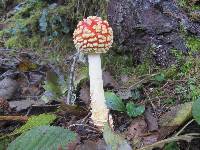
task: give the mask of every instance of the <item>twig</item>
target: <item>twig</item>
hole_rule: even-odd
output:
[[[82,119],[81,123],[86,123],[86,121],[89,117],[90,115],[91,117],[91,112],[90,112],[86,115],[88,116],[86,116]]]
[[[0,48],[0,51],[11,51],[16,49],[14,49],[2,48]]]
[[[28,120],[28,117],[26,116],[0,116],[0,121],[20,121],[24,122]]]
[[[151,78],[152,77],[156,76],[158,73],[154,73],[156,74],[149,74],[151,75],[148,74],[142,79],[129,87],[128,88],[128,89],[132,89],[139,85],[140,84],[141,84],[145,81]]]
[[[68,125],[68,129],[76,126],[80,126],[87,127],[93,130],[93,132],[99,133],[100,132],[99,129],[96,128],[88,125],[86,124],[73,124],[69,126]]]
[[[174,136],[170,138],[165,139],[157,142],[150,145],[148,145],[139,149],[136,150],[152,150],[154,148],[164,146],[164,144],[176,141],[183,140],[188,141],[188,142],[195,138],[200,138],[200,137],[194,137],[196,136],[200,136],[200,134],[198,133],[189,133],[191,134],[187,134],[178,136]]]
[[[79,52],[77,52],[72,58],[72,63],[70,69],[68,83],[68,88],[67,97],[65,103],[68,104],[73,104],[74,102],[72,100],[73,93],[74,87],[74,77],[75,65],[77,61],[79,54]]]
[[[187,126],[191,124],[194,120],[193,118],[192,120],[191,120],[178,131],[174,136],[176,136],[180,135]]]

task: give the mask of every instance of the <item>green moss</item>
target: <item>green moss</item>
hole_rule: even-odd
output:
[[[149,71],[151,66],[151,62],[146,60],[146,61],[138,65],[135,65],[134,63],[133,56],[131,54],[127,55],[127,54],[125,55],[117,54],[112,51],[111,50],[108,54],[104,54],[102,58],[103,62],[103,66],[108,70],[113,73],[113,74],[116,78],[122,75],[133,76],[131,75],[141,76],[147,74],[149,74]]]
[[[5,44],[7,48],[13,48],[14,47],[21,48],[21,46],[18,41],[17,39],[19,39],[15,36],[12,37],[7,40]]]
[[[4,30],[0,31],[0,38],[4,35],[4,31],[2,31]]]
[[[182,7],[187,9],[191,11],[198,10],[200,10],[200,6],[198,4],[194,4],[192,1],[186,0],[178,0],[179,5]]]
[[[131,75],[134,71],[132,56],[130,55],[119,55],[112,52],[108,53],[110,54],[104,54],[103,57],[103,65],[104,67],[112,72],[113,72],[114,76],[116,77],[122,75]]]
[[[172,65],[172,66],[164,70],[163,73],[166,79],[175,79],[177,76],[178,71],[176,66],[174,65]]]
[[[149,72],[151,65],[148,61],[145,62],[136,66],[136,68],[134,70],[134,74],[139,75],[137,76],[141,76],[149,73]]]
[[[41,39],[40,35],[34,35],[30,40],[30,47],[33,48],[40,48]]]
[[[187,5],[188,1],[186,0],[178,0],[180,6],[185,7]]]
[[[200,38],[196,37],[187,37],[186,40],[187,47],[191,49],[190,50],[193,52],[197,52],[200,51]]]
[[[12,17],[6,20],[7,24],[8,24],[8,28],[2,31],[1,32],[0,36],[9,41],[6,41],[6,46],[11,48],[14,47],[22,48],[26,47],[34,49],[43,49],[43,47],[47,47],[62,51],[64,50],[69,52],[74,49],[72,38],[72,34],[77,23],[81,19],[88,16],[93,15],[98,15],[106,19],[106,9],[107,1],[105,0],[100,1],[98,0],[78,1],[74,0],[70,0],[65,3],[61,5],[50,5],[49,1],[35,0],[28,0],[20,9],[20,10],[14,13]],[[44,20],[40,20],[44,9],[47,10],[47,14]],[[46,24],[45,31],[41,30],[41,24]],[[22,37],[23,42],[20,41]]]
[[[30,39],[29,38],[22,35],[17,35],[19,36],[13,36],[6,41],[5,46],[8,48],[29,48],[30,46]]]

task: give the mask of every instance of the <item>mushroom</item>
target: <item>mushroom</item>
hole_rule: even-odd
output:
[[[88,54],[89,69],[90,83],[91,111],[92,113],[91,118],[96,126],[100,127],[100,128],[104,126],[104,123],[106,123],[108,119],[108,110],[105,101],[104,93],[102,76],[101,61],[100,54],[102,53],[106,53],[109,49],[111,46],[113,42],[113,33],[112,28],[111,28],[106,20],[102,20],[100,17],[94,16],[90,16],[78,23],[77,28],[74,32],[73,36],[74,40],[74,43],[77,50],[86,54]]]

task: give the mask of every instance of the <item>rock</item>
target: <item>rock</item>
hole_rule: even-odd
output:
[[[108,19],[113,29],[115,41],[123,52],[131,52],[136,64],[142,62],[148,58],[152,59],[158,64],[165,67],[169,66],[175,62],[175,58],[173,56],[171,52],[172,49],[176,49],[186,53],[188,52],[188,49],[183,38],[181,28],[182,27],[187,31],[196,35],[200,35],[200,24],[196,22],[192,22],[189,18],[186,12],[174,2],[174,0],[136,0],[110,0],[108,6]]]
[[[4,78],[4,79],[0,81],[0,97],[1,97],[7,100],[11,99],[17,90],[19,86],[17,82],[15,80],[8,78]]]

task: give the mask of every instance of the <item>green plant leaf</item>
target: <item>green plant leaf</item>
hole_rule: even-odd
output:
[[[133,90],[132,89],[131,94],[133,99],[136,100],[140,98],[141,96],[140,91],[137,89]]]
[[[111,128],[110,128],[108,124],[105,124],[103,134],[104,139],[107,145],[107,149],[112,150],[132,150],[131,146],[128,143],[123,137],[118,134],[114,133]]]
[[[170,143],[169,143],[164,146],[164,150],[180,150],[180,148],[179,148],[177,143],[176,142],[172,142]]]
[[[131,117],[136,117],[144,113],[145,109],[145,107],[144,106],[140,106],[136,105],[132,102],[130,102],[126,104],[126,108],[127,114]]]
[[[21,127],[20,128],[15,130],[14,133],[14,134],[17,133],[23,133],[30,129],[34,127],[45,125],[49,125],[50,124],[56,119],[56,115],[52,114],[41,114],[37,116],[31,116],[26,123],[27,124],[25,124]]]
[[[111,92],[105,92],[105,94],[106,104],[108,108],[113,110],[122,111],[122,112],[126,111],[126,109],[124,103],[123,103],[121,98],[116,95],[115,93]]]
[[[43,99],[46,103],[53,99],[59,98],[61,96],[67,91],[67,84],[62,75],[50,70],[51,71],[47,71],[47,79],[44,83],[46,84],[42,87],[45,89],[45,92],[42,97],[42,101]]]
[[[22,149],[31,150],[50,150],[67,149],[70,145],[70,147],[78,141],[78,137],[77,137],[76,133],[73,132],[67,129],[61,128],[62,127],[48,126],[42,126],[34,128],[18,137],[13,141],[9,144],[7,150],[24,150]]]
[[[159,74],[154,77],[154,78],[156,81],[161,82],[165,80],[165,75],[162,73]]]
[[[193,103],[192,108],[192,113],[193,117],[198,124],[200,125],[200,97]]]

